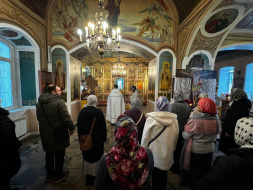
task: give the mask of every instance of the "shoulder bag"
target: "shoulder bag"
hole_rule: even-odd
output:
[[[80,150],[82,151],[86,151],[91,149],[92,147],[92,138],[91,134],[93,129],[96,118],[97,117],[94,117],[90,132],[88,135],[81,135],[80,140]]]
[[[164,126],[164,127],[161,132],[148,143],[148,146],[160,136],[163,132],[167,126]]]
[[[44,110],[43,104],[40,104],[42,109],[42,111],[47,120],[50,127],[50,129],[53,133],[55,143],[58,144],[68,140],[69,138],[69,133],[67,128],[63,126],[64,127],[57,128],[53,128]]]
[[[142,118],[143,114],[142,113],[139,119],[136,124],[136,127],[138,125]]]

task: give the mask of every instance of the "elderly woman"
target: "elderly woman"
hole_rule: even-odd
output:
[[[152,152],[148,149],[144,148],[138,145],[137,129],[136,125],[132,119],[128,116],[123,114],[118,117],[116,122],[115,129],[115,144],[112,148],[110,152],[102,156],[97,173],[95,184],[95,189],[98,190],[138,190],[143,189],[147,190],[150,189],[149,180],[151,176],[153,168],[153,159]]]
[[[104,116],[102,111],[96,107],[97,105],[97,97],[94,95],[89,95],[87,99],[87,105],[80,111],[77,122],[78,132],[78,134],[79,140],[81,135],[86,135],[90,133],[91,128],[93,121],[94,120],[95,120],[93,128],[91,135],[92,135],[92,149],[86,151],[82,151],[82,153],[84,161],[84,166],[86,177],[86,186],[94,186],[95,177],[98,164],[101,157],[104,153],[104,142],[106,142],[107,137],[106,124]]]
[[[170,104],[168,100],[165,96],[159,96],[156,102],[156,112],[151,112],[146,114],[147,118],[144,128],[143,133],[141,144],[145,148],[149,147],[153,153],[154,159],[154,170],[152,176],[152,189],[165,190],[167,183],[167,172],[171,167],[173,163],[173,153],[176,147],[177,142],[178,138],[179,128],[178,126],[177,115],[173,113],[169,112]]]
[[[249,113],[252,105],[251,101],[247,98],[247,94],[241,89],[237,88],[235,88],[231,90],[230,98],[229,107],[225,116],[224,123],[223,122],[222,132],[219,143],[219,150],[226,154],[229,149],[234,148],[238,148],[238,146],[234,140],[234,131],[236,123],[240,118],[245,117],[249,117]]]
[[[221,190],[228,189],[232,190],[245,189],[249,189],[252,185],[253,158],[253,118],[244,117],[238,120],[235,127],[235,136],[234,134],[235,141],[239,148],[232,149],[228,151],[228,155],[218,156],[215,160],[210,172],[198,182],[197,187],[198,190]]]
[[[184,131],[182,134],[183,138],[186,139],[184,149],[181,151],[184,153],[182,157],[183,162],[182,166],[183,166],[180,182],[180,185],[188,187],[194,189],[198,181],[206,174],[207,174],[211,167],[212,160],[214,148],[214,142],[220,130],[220,121],[216,115],[217,111],[215,102],[209,98],[201,98],[198,105],[198,110],[202,113],[193,117],[189,120],[185,126]]]
[[[138,139],[140,145],[141,141],[143,130],[145,123],[146,119],[145,115],[141,113],[141,109],[142,103],[140,98],[136,98],[132,100],[131,104],[131,108],[123,113],[127,115],[135,122],[136,126],[137,124],[138,134]]]
[[[179,126],[179,135],[176,149],[174,153],[174,163],[171,169],[170,169],[173,173],[178,174],[180,173],[179,162],[181,150],[183,146],[183,141],[182,132],[184,131],[184,127],[186,124],[190,114],[190,109],[189,105],[183,100],[185,99],[182,92],[177,90],[174,93],[174,100],[175,102],[171,104],[170,108],[170,112],[175,113],[177,116],[177,118]]]

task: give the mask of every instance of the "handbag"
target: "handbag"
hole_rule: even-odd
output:
[[[164,127],[160,133],[148,143],[148,146],[161,135],[167,126],[164,126]]]
[[[40,104],[42,109],[42,111],[46,118],[49,124],[50,128],[50,129],[53,133],[55,143],[58,144],[68,140],[69,138],[69,134],[68,129],[65,128],[67,127],[53,128],[44,110],[43,104]]]
[[[80,150],[82,151],[86,151],[91,149],[92,147],[92,138],[91,134],[93,129],[96,118],[97,117],[94,117],[90,132],[89,134],[85,135],[81,135],[80,140]]]

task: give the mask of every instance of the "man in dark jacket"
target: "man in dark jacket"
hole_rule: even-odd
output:
[[[67,138],[60,142],[55,142],[56,138],[54,137],[58,134],[53,134],[53,130],[58,129],[64,129],[69,130],[69,134],[72,135],[74,130],[74,125],[69,114],[66,106],[64,101],[60,98],[61,92],[60,86],[52,85],[47,86],[47,93],[43,93],[39,98],[36,106],[36,110],[37,118],[39,122],[39,129],[43,148],[46,153],[46,167],[47,175],[46,182],[49,182],[54,175],[55,171],[55,183],[59,183],[68,175],[69,171],[63,171],[64,158],[65,154],[65,150],[70,144],[69,139],[69,135],[67,135]],[[55,170],[53,169],[55,164]]]
[[[21,166],[20,153],[19,155],[21,145],[22,145],[20,141],[17,138],[15,132],[15,123],[8,117],[9,113],[8,111],[0,107],[0,144],[1,148],[0,161],[0,179],[1,189],[8,190],[10,190],[9,183],[10,178],[14,176],[19,170]]]

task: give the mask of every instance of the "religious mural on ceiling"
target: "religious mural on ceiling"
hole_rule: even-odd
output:
[[[236,18],[238,14],[238,10],[234,9],[225,9],[215,14],[209,18],[205,25],[205,28],[206,32],[211,33],[216,33],[221,31],[229,26]]]
[[[165,0],[138,0],[140,1],[132,0],[104,0],[104,13],[108,14],[109,31],[110,31],[117,26],[121,28],[121,33],[136,36],[151,42],[156,45],[164,42],[172,44],[174,36],[174,14],[165,5]],[[90,0],[58,0],[54,8],[52,18],[53,19],[52,28],[53,40],[62,40],[69,42],[78,41],[79,37],[77,33],[77,28],[84,28],[90,21],[94,21],[95,14],[98,10],[98,1]]]
[[[237,24],[235,28],[238,29],[253,29],[253,18],[252,20],[253,16],[253,11],[252,11],[249,13]]]

